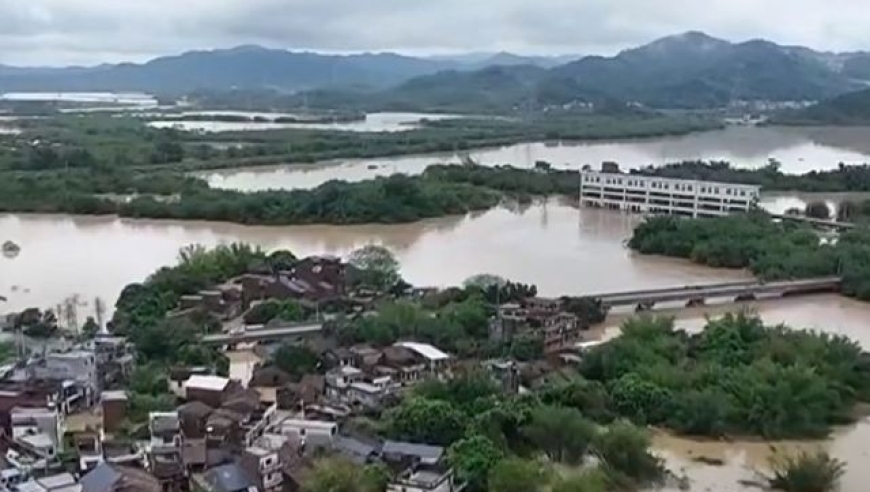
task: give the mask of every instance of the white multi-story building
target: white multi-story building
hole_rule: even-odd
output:
[[[748,211],[757,203],[760,193],[760,186],[664,178],[618,173],[605,173],[585,170],[581,174],[580,200],[581,206],[605,208],[641,213],[680,215],[695,217],[713,217]]]

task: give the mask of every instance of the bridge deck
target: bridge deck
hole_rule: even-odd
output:
[[[845,222],[841,222],[834,220],[819,219],[808,217],[798,216],[783,214],[771,214],[771,217],[775,219],[786,220],[796,222],[800,222],[829,227],[843,229],[851,229],[856,227],[855,223]]]
[[[674,287],[653,288],[649,289],[633,291],[629,291],[614,293],[606,293],[588,296],[605,301],[610,298],[619,297],[617,298],[636,296],[641,296],[660,293],[666,291],[671,291],[675,292],[680,291],[688,293],[703,289],[732,287],[745,286],[754,286],[760,283],[756,280],[745,280],[741,281],[735,281],[710,284],[696,284]]]
[[[661,302],[688,300],[695,298],[728,297],[753,294],[803,292],[838,288],[841,281],[839,277],[822,278],[764,283],[755,281],[748,283],[735,282],[730,284],[714,284],[703,286],[682,287],[659,289],[654,291],[615,293],[602,295],[599,299],[605,304],[611,306],[630,305],[648,302],[656,303]]]
[[[206,335],[202,337],[201,342],[207,344],[222,344],[270,340],[276,340],[298,336],[312,335],[321,332],[323,327],[322,324],[309,324],[286,327],[263,328],[251,329],[238,333],[223,333]]]

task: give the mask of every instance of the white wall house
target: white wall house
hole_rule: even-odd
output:
[[[695,217],[714,217],[749,211],[758,201],[760,194],[760,186],[690,180],[673,179],[617,173],[606,173],[584,170],[581,174],[580,201],[581,206],[613,209],[631,212],[690,216]]]

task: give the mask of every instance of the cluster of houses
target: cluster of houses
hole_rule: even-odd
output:
[[[430,345],[408,342],[380,349],[363,346],[333,349],[324,354],[332,367],[325,375],[309,375],[296,382],[273,367],[256,370],[250,381],[238,381],[197,370],[176,371],[177,391],[181,404],[172,411],[149,412],[147,422],[136,436],[118,437],[131,411],[131,396],[122,390],[100,390],[111,385],[106,379],[129,370],[130,348],[121,338],[97,337],[92,343],[64,352],[55,352],[4,368],[0,388],[0,413],[4,454],[0,472],[0,488],[14,492],[93,492],[206,490],[215,492],[298,491],[318,456],[333,454],[358,463],[382,463],[392,472],[391,491],[452,492],[461,488],[444,458],[444,449],[420,443],[397,442],[345,432],[344,422],[358,412],[377,411],[398,400],[401,392],[427,377],[449,377],[453,361],[449,355]]]
[[[181,298],[178,308],[169,315],[174,316],[183,316],[195,310],[205,311],[222,320],[229,320],[239,316],[255,302],[265,300],[293,300],[312,308],[329,302],[345,302],[355,298],[349,288],[350,279],[353,275],[353,268],[336,256],[313,256],[297,261],[291,269],[276,272],[268,271],[247,273],[192,295],[188,295]]]
[[[135,365],[132,348],[125,339],[101,334],[90,342],[65,351],[49,352],[0,369],[0,492],[113,492],[158,491],[259,492],[298,491],[320,455],[337,455],[358,464],[379,463],[391,471],[390,492],[453,492],[464,488],[445,461],[445,449],[425,443],[397,442],[359,433],[350,422],[358,415],[376,415],[400,401],[404,393],[422,380],[450,378],[463,364],[433,345],[405,340],[383,348],[363,344],[344,348],[333,341],[319,350],[322,365],[314,373],[295,378],[274,366],[257,367],[243,380],[217,376],[208,368],[172,368],[168,384],[180,403],[174,410],[148,413],[146,422],[129,430],[136,396],[121,390]],[[259,301],[290,299],[314,307],[330,301],[366,305],[365,293],[349,291],[351,269],[337,257],[304,258],[287,271],[249,273],[182,299],[171,317],[205,311],[226,322],[238,318]],[[584,326],[575,315],[564,312],[558,300],[530,298],[517,303],[500,305],[488,328],[491,340],[506,341],[529,334],[543,337],[545,360],[522,364],[509,360],[489,361],[482,364],[509,393],[523,391],[523,383],[557,371],[558,367],[576,359]]]

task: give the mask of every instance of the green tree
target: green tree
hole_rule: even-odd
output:
[[[100,328],[96,321],[94,317],[89,316],[86,320],[81,329],[82,335],[89,339],[92,338],[99,332]]]
[[[307,347],[289,342],[285,342],[274,352],[270,362],[280,369],[286,372],[298,380],[305,375],[319,372],[321,362],[318,354]]]
[[[304,492],[383,492],[386,488],[387,483],[384,479],[385,475],[380,468],[369,468],[341,458],[323,458],[316,462],[310,472],[306,474],[302,482],[301,487]]]
[[[609,479],[606,474],[597,468],[595,468],[556,479],[551,488],[551,492],[607,492],[612,489]]]
[[[417,397],[413,397],[403,401],[399,406],[389,411],[386,417],[386,426],[387,432],[392,438],[443,446],[449,446],[463,437],[468,421],[467,416],[449,402]]]
[[[532,492],[544,490],[547,484],[549,475],[541,463],[534,461],[529,461],[516,458],[509,458],[499,462],[491,469],[488,482],[490,491],[507,492]]]
[[[589,421],[577,410],[563,407],[542,406],[533,410],[530,421],[523,429],[523,433],[535,446],[546,454],[551,460],[562,463],[576,464],[582,462],[595,435],[595,426]]]
[[[484,290],[494,286],[496,287],[500,287],[507,284],[507,280],[497,275],[491,274],[479,274],[468,278],[462,283],[465,288],[474,287]]]
[[[627,480],[634,484],[643,487],[660,482],[664,475],[664,467],[660,459],[653,455],[650,451],[650,440],[648,435],[644,430],[626,422],[617,422],[598,433],[593,442],[593,451],[611,477],[617,480]]]
[[[298,258],[289,250],[276,250],[268,255],[266,262],[272,271],[275,272],[291,270],[298,262]]]
[[[830,219],[832,217],[832,213],[830,208],[826,202],[822,201],[818,201],[814,202],[807,203],[804,213],[807,217],[826,220]]]
[[[772,475],[767,478],[771,488],[787,492],[831,492],[838,489],[839,482],[845,471],[845,464],[822,450],[814,453],[802,452],[796,455],[785,454],[776,451],[771,459]]]
[[[384,291],[388,290],[400,280],[400,266],[398,261],[390,250],[384,247],[375,245],[369,245],[354,251],[349,255],[348,263],[358,270],[361,280],[366,284]]]
[[[456,470],[458,478],[466,483],[468,491],[473,492],[486,490],[487,478],[491,470],[504,456],[504,452],[488,438],[478,435],[474,435],[460,440],[452,444],[448,450],[448,459],[450,464]]]

